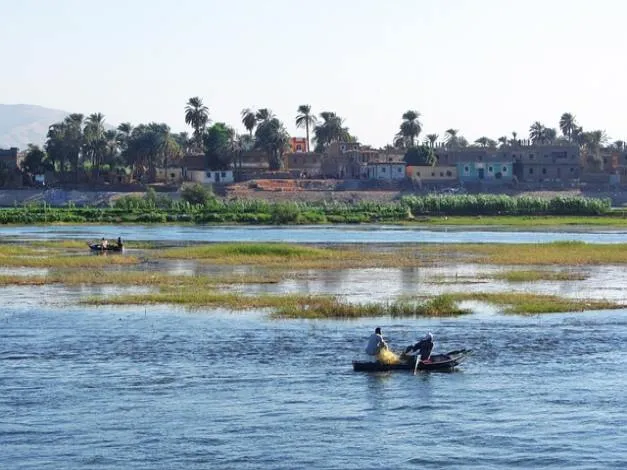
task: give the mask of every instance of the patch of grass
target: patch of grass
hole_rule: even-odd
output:
[[[575,281],[584,280],[588,277],[586,274],[579,272],[573,272],[565,271],[559,272],[555,271],[535,270],[513,270],[500,273],[494,274],[492,279],[504,280],[510,282],[526,282],[549,281]]]
[[[608,265],[627,264],[627,243],[617,244],[592,244],[572,241],[574,242],[559,242],[539,244],[453,244],[444,246],[440,245],[430,246],[433,250],[438,252],[452,262],[458,261],[502,265],[563,265],[576,266],[604,264]]]
[[[504,307],[504,313],[517,314],[528,314],[559,313],[591,310],[614,309],[625,308],[624,304],[609,301],[584,299],[575,299],[565,298],[553,295],[511,292],[509,293],[461,293],[451,294],[452,298],[457,301],[472,300],[498,305]]]
[[[131,286],[142,286],[199,288],[210,286],[247,284],[270,284],[279,282],[284,278],[278,273],[267,273],[255,275],[251,274],[236,274],[212,276],[204,275],[172,275],[165,273],[149,271],[77,270],[62,270],[58,271],[52,271],[45,275],[0,275],[0,285],[41,285],[52,284],[75,285],[108,285]]]
[[[349,303],[333,296],[291,295],[245,295],[234,293],[184,288],[184,289],[169,287],[156,292],[140,294],[126,294],[110,297],[89,297],[81,302],[90,305],[123,305],[166,304],[183,305],[191,308],[212,307],[220,307],[235,310],[269,308],[273,310],[273,316],[277,318],[329,318],[342,319],[383,316],[404,317],[422,316],[439,317],[463,315],[469,312],[458,307],[453,297],[446,295],[436,297],[422,302],[405,300],[389,303]]]
[[[362,248],[348,247],[344,246],[329,248],[315,247],[304,245],[276,243],[218,243],[212,244],[168,249],[151,253],[151,256],[164,259],[187,259],[199,262],[209,262],[213,264],[234,265],[272,266],[290,269],[341,269],[356,268],[419,266],[425,263],[424,259],[415,255],[415,249],[412,256],[408,250],[389,251],[385,252],[375,251],[367,251]]]
[[[0,256],[0,266],[5,267],[57,268],[62,268],[66,269],[73,268],[99,268],[112,265],[133,265],[139,263],[139,259],[133,256],[123,255],[114,255],[108,254],[104,255],[51,255],[44,253],[40,253],[36,255],[31,254],[27,256],[8,256],[4,257]]]

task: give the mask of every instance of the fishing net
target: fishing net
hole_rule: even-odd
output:
[[[378,355],[377,356],[378,361],[385,364],[396,364],[400,362],[399,356],[393,352],[387,349],[381,349]]]

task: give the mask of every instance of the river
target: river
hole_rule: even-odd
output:
[[[41,288],[1,287],[0,336],[0,468],[15,469],[206,469],[377,469],[624,468],[627,451],[627,403],[623,397],[627,382],[627,309],[521,317],[503,315],[496,309],[478,309],[474,314],[455,319],[397,319],[384,317],[351,321],[271,320],[262,312],[233,313],[218,309],[191,311],[165,306],[133,307],[86,307],[73,304],[87,289],[46,286]],[[434,332],[437,352],[466,347],[474,349],[474,355],[454,373],[353,373],[350,362],[360,357],[367,338],[375,326],[380,326],[393,348],[401,349],[428,331]],[[243,229],[232,239],[228,228],[109,227],[106,237],[125,231],[128,239],[150,239],[149,230],[161,235],[153,240],[174,241],[178,235],[196,234],[197,240],[234,239],[259,233],[272,234],[280,240],[342,242],[346,232],[297,229]],[[100,235],[102,227],[33,227],[0,232],[3,237],[71,238]],[[415,235],[417,231],[367,229],[368,240],[399,241],[390,234]],[[366,270],[354,282],[362,286],[370,272],[374,284],[381,273]],[[517,240],[519,233],[491,232],[505,240]],[[356,285],[344,280],[340,287],[349,295]],[[386,285],[393,289],[395,276],[388,276]],[[625,233],[613,242],[626,242]],[[350,238],[360,230],[349,228]],[[455,231],[452,237],[470,236]],[[453,232],[436,232],[439,238]]]
[[[587,228],[554,230],[533,230],[533,226],[526,230],[508,230],[480,227],[467,228],[459,227],[435,227],[426,229],[413,226],[373,225],[358,226],[352,225],[328,226],[257,226],[173,225],[111,225],[65,224],[63,225],[49,225],[5,226],[0,228],[0,239],[74,239],[97,240],[103,237],[114,240],[119,236],[127,240],[135,240],[165,242],[222,242],[227,241],[250,242],[349,243],[419,243],[423,242],[442,243],[540,243],[560,241],[580,241],[590,243],[625,243],[627,239],[627,230],[604,230]]]

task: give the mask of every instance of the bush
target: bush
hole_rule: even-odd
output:
[[[215,199],[212,191],[206,187],[200,184],[196,184],[192,186],[186,186],[181,192],[181,196],[183,200],[191,204],[200,205],[204,206],[211,202]]]

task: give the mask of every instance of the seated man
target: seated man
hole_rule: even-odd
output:
[[[108,240],[107,240],[103,237],[101,241],[101,248],[103,249],[107,249],[108,245]]]
[[[381,332],[381,328],[377,327],[374,333],[369,337],[367,345],[365,351],[370,356],[377,356],[381,349],[387,349],[387,345],[382,336]]]
[[[404,354],[407,355],[411,352],[419,351],[420,361],[425,362],[429,362],[430,355],[434,345],[433,340],[433,335],[429,332],[420,340],[415,344],[413,346],[409,346],[405,349]]]
[[[123,247],[123,243],[121,237],[118,237],[117,242],[118,247],[121,248]]]

